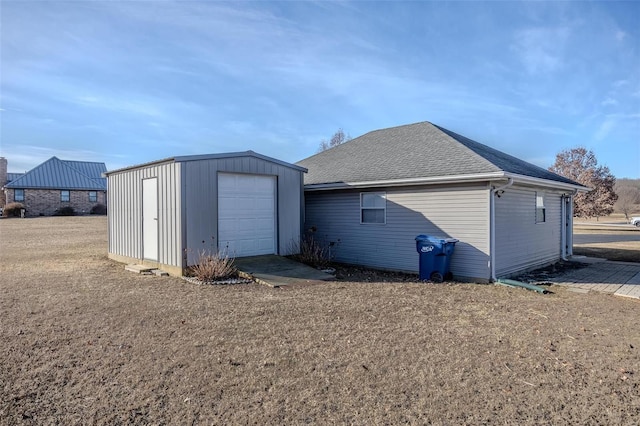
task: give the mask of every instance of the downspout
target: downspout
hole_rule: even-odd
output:
[[[573,256],[573,198],[578,192],[578,190],[574,190],[573,194],[568,197],[567,210],[567,217],[566,240],[566,245],[567,251],[566,255],[569,257]]]
[[[491,281],[494,282],[497,280],[495,274],[495,259],[496,255],[495,242],[495,197],[499,191],[503,191],[514,183],[513,178],[509,178],[506,184],[491,190],[490,203],[490,259]]]
[[[567,223],[568,225],[567,216],[567,200],[569,197],[564,193],[561,198],[561,259],[565,261],[567,260]]]

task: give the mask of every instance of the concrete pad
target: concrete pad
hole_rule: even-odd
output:
[[[330,281],[335,280],[335,277],[326,273],[308,266],[284,257],[273,255],[259,256],[236,258],[234,264],[240,272],[249,275],[258,282],[273,287],[279,287],[293,284],[310,283],[321,281]]]
[[[639,272],[636,274],[625,283],[627,284],[640,285],[640,272]]]
[[[571,262],[584,263],[589,264],[606,262],[608,260],[604,258],[602,258],[590,257],[578,255],[573,255],[567,258],[567,260]]]
[[[156,268],[143,265],[131,264],[125,266],[125,270],[128,271],[134,272],[140,274],[151,274],[152,270],[156,269]]]
[[[570,291],[578,291],[576,289],[590,290],[622,296],[640,299],[640,263],[629,262],[603,261],[588,262],[583,259],[597,259],[574,256],[572,260],[590,264],[584,268],[577,271],[572,271],[563,276],[556,277],[553,283],[563,286],[568,286]]]

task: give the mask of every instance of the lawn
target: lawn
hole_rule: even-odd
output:
[[[493,285],[344,282],[280,289],[251,284],[224,286],[198,286],[177,278],[135,275],[106,258],[106,221],[104,217],[0,219],[0,393],[0,424],[367,424],[611,424],[634,425],[640,424],[640,301],[599,294],[578,294],[553,286],[550,296]]]
[[[610,260],[628,262],[640,262],[640,229],[629,224],[622,214],[612,214],[611,216],[595,219],[594,218],[588,219],[576,218],[574,226],[574,234],[589,234],[606,235],[614,237],[619,236],[619,240],[612,238],[610,242],[574,244],[574,254],[595,257],[605,258]],[[633,241],[628,239],[633,237]]]

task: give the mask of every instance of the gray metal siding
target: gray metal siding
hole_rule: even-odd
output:
[[[299,240],[301,225],[300,219],[302,178],[302,171],[258,158],[252,157],[231,157],[233,158],[209,159],[183,162],[185,190],[185,204],[184,208],[186,236],[186,248],[189,253],[188,263],[192,263],[200,250],[209,250],[214,251],[217,247],[217,227],[218,223],[217,210],[217,178],[218,172],[256,174],[277,176],[278,254],[283,255],[291,254],[291,250],[293,243]]]
[[[497,278],[546,264],[559,260],[561,256],[561,195],[540,188],[539,192],[545,192],[546,221],[542,223],[536,223],[536,188],[512,187],[506,189],[500,198],[495,197],[496,274]]]
[[[387,190],[386,224],[360,224],[360,191],[330,191],[306,192],[305,197],[305,230],[316,229],[314,235],[321,242],[331,246],[332,256],[340,262],[387,269],[418,272],[418,254],[415,248],[415,237],[420,234],[457,238],[461,241],[456,245],[451,266],[453,274],[459,277],[489,279],[489,189],[485,184],[479,185],[404,188]]]
[[[109,252],[115,254],[138,259],[142,259],[142,179],[158,177],[158,214],[159,236],[158,259],[159,263],[178,267],[182,267],[182,247],[181,200],[181,175],[179,163],[170,163],[136,169],[109,175],[108,180],[108,206]]]

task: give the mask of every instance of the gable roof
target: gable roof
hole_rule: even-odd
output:
[[[199,155],[177,156],[131,166],[126,167],[109,171],[104,174],[108,176],[112,174],[135,169],[164,163],[198,161],[202,160],[221,159],[243,157],[251,157],[274,163],[286,167],[303,172],[307,172],[306,168],[257,153],[251,150],[247,150],[249,151]]]
[[[367,183],[406,183],[469,180],[474,178],[486,180],[517,176],[521,176],[549,182],[561,186],[574,186],[578,189],[585,187],[571,180],[428,122],[422,122],[396,127],[372,131],[350,141],[295,163],[310,170],[304,179],[305,187],[322,186],[342,187],[363,185]]]
[[[74,161],[63,161],[54,156],[48,160],[25,173],[5,185],[8,188],[56,189],[75,190],[106,190],[106,179],[102,178],[101,174],[106,171],[106,167],[104,163]]]
[[[23,173],[16,173],[8,172],[7,175],[7,183],[17,179],[23,175],[25,174]]]

